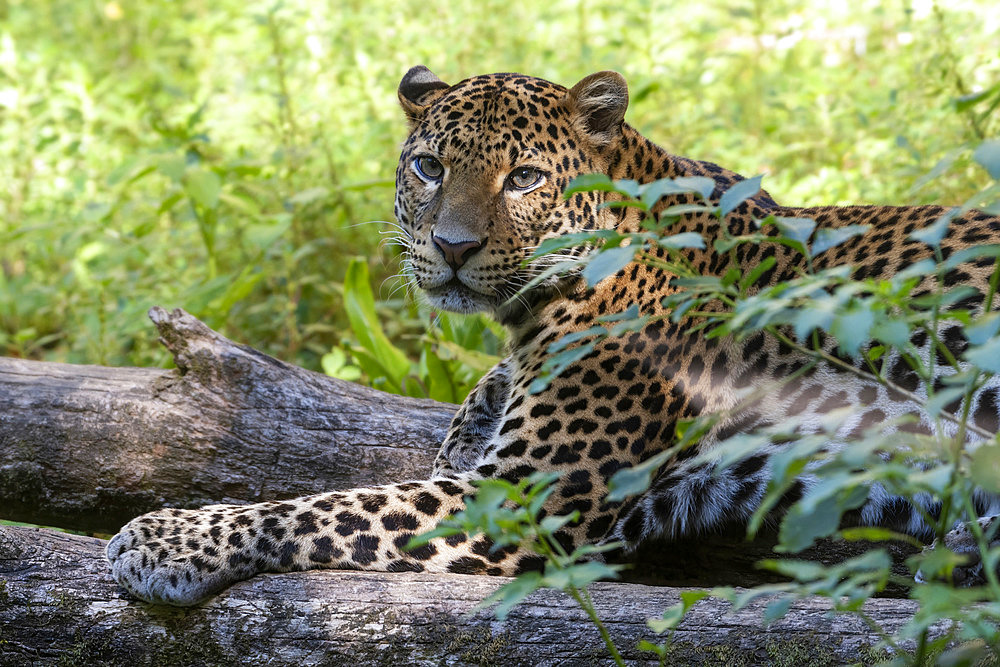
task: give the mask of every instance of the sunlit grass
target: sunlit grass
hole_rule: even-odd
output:
[[[716,162],[746,174],[766,173],[765,188],[789,204],[959,202],[985,181],[960,148],[997,129],[998,121],[981,106],[956,112],[955,99],[1000,83],[1000,18],[990,2],[956,2],[938,10],[928,2],[889,6],[875,1],[807,6],[789,1],[697,4],[636,3],[624,11],[617,3],[395,2],[146,2],[6,1],[0,13],[0,354],[78,362],[146,365],[168,363],[143,313],[153,304],[184,307],[229,335],[296,363],[318,369],[322,355],[349,333],[341,294],[349,258],[368,257],[377,297],[388,298],[394,286],[382,279],[397,272],[392,249],[379,244],[378,226],[357,223],[391,219],[393,169],[404,130],[394,87],[407,67],[422,62],[449,81],[488,71],[522,71],[569,84],[597,69],[619,69],[631,82],[630,122],[673,152]],[[415,305],[396,300],[378,307],[389,338],[416,355],[422,326]],[[916,189],[918,178],[956,148],[956,160],[944,176]]]

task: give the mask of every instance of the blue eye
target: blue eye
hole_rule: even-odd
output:
[[[444,171],[443,165],[435,158],[430,156],[420,156],[414,160],[413,165],[420,176],[426,180],[431,181],[438,181],[442,178]]]
[[[543,174],[537,169],[530,167],[518,167],[508,177],[508,181],[514,188],[522,190],[527,189],[537,184],[543,178]]]

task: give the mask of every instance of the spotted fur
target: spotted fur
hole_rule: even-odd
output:
[[[660,314],[671,276],[663,269],[633,263],[589,290],[578,277],[551,278],[519,293],[547,264],[523,262],[544,239],[575,231],[599,229],[637,230],[641,218],[633,208],[602,208],[603,193],[562,194],[572,177],[594,172],[645,182],[665,177],[706,176],[716,181],[714,199],[742,177],[711,163],[670,155],[623,122],[628,92],[622,76],[607,71],[589,76],[571,89],[519,74],[480,75],[450,87],[424,68],[416,67],[401,82],[398,96],[411,127],[397,168],[396,214],[405,244],[406,269],[434,307],[466,312],[488,310],[511,331],[509,357],[484,377],[457,413],[429,479],[244,506],[220,505],[194,510],[165,509],[132,520],[108,545],[115,578],[137,597],[147,600],[189,605],[237,580],[262,572],[324,568],[510,574],[538,566],[537,558],[514,547],[494,551],[486,537],[453,536],[410,552],[403,549],[412,536],[433,528],[444,516],[461,509],[475,479],[494,477],[517,480],[541,469],[563,472],[545,512],[563,514],[579,510],[582,518],[559,535],[567,545],[621,538],[633,546],[653,535],[679,536],[746,520],[763,496],[770,448],[716,475],[682,455],[662,471],[647,494],[625,504],[604,502],[610,476],[669,447],[678,421],[713,411],[730,411],[699,446],[708,447],[731,434],[796,418],[803,429],[815,428],[823,414],[848,405],[857,408],[843,430],[854,432],[908,413],[921,421],[906,428],[927,432],[933,427],[912,397],[927,397],[925,384],[897,357],[882,359],[890,379],[909,394],[895,392],[825,365],[776,387],[750,406],[736,405],[746,388],[790,377],[807,363],[799,353],[760,333],[745,340],[706,339],[686,322],[657,321],[642,331],[605,341],[536,394],[528,392],[554,341],[636,303],[643,313]],[[933,222],[945,211],[939,207],[785,207],[761,190],[726,219],[729,234],[751,233],[754,220],[773,215],[814,218],[821,227],[868,224],[872,230],[820,256],[818,266],[853,263],[856,278],[887,277],[930,254],[908,234]],[[877,487],[857,518],[863,523],[889,525],[927,538],[927,528],[911,506]],[[1000,241],[1000,219],[972,210],[954,219],[942,248],[946,255],[971,244]],[[708,249],[688,252],[692,264],[704,274],[722,274],[730,259],[711,250],[723,231],[714,217],[689,213],[673,229],[703,234]],[[760,280],[761,286],[792,278],[804,259],[787,246],[743,245],[735,251],[740,265],[750,268],[770,253],[777,262]],[[971,411],[977,425],[990,432],[998,430],[1000,390],[995,382],[977,395]],[[988,261],[955,268],[944,280],[986,290]],[[957,326],[941,333],[956,353],[967,344]],[[996,512],[995,497],[977,498],[983,515]],[[692,201],[688,196],[672,196],[656,208]],[[787,499],[801,495],[810,479],[804,477]],[[927,353],[929,342],[918,334],[913,343]],[[583,250],[571,250],[558,259],[572,261]]]

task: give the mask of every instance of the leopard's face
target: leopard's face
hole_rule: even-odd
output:
[[[614,226],[613,212],[597,210],[596,195],[580,195],[567,200],[561,195],[574,176],[603,170],[602,143],[584,122],[579,93],[539,79],[513,74],[498,74],[472,78],[449,87],[423,68],[413,68],[400,86],[400,99],[412,125],[396,173],[395,215],[403,231],[404,263],[414,283],[424,291],[433,307],[460,312],[487,311],[498,313],[537,274],[558,261],[565,261],[579,250],[526,263],[543,239],[600,226]]]

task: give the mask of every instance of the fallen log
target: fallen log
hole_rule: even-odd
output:
[[[185,311],[154,308],[149,313],[177,367],[173,370],[86,366],[0,358],[0,519],[111,534],[137,515],[164,507],[195,507],[212,503],[242,503],[295,497],[318,492],[425,478],[457,406],[396,396],[295,367],[222,337]],[[721,534],[647,545],[630,558],[632,580],[680,585],[753,585],[775,579],[753,567],[757,560],[772,556],[773,534],[747,544],[739,527]],[[811,553],[820,560],[838,561],[859,553],[862,546],[828,542]]]
[[[571,599],[557,591],[537,591],[501,622],[475,606],[507,580],[497,577],[329,571],[263,575],[238,584],[195,608],[179,609],[134,602],[112,581],[103,556],[104,540],[39,529],[0,527],[0,665],[66,664],[177,665],[379,665],[442,664],[541,665],[607,664],[610,660],[596,629]],[[850,662],[870,663],[886,657],[869,626],[858,616],[828,614],[828,600],[808,599],[795,602],[786,617],[766,627],[760,622],[765,600],[731,614],[728,603],[711,599],[699,602],[673,636],[666,664],[790,664],[835,665]],[[597,583],[590,588],[595,607],[628,662],[651,661],[655,656],[637,649],[639,639],[660,641],[644,623],[678,601],[680,589],[620,583]],[[874,598],[865,604],[865,613],[889,632],[896,631],[915,612],[916,602]]]
[[[213,502],[251,502],[426,476],[455,406],[393,396],[293,367],[222,337],[185,312],[154,308],[150,314],[177,367],[171,370],[107,368],[0,359],[0,518],[109,534],[139,513],[165,506],[190,507]],[[86,662],[158,664],[173,655],[177,664],[292,663],[382,662],[572,664],[605,659],[599,639],[571,600],[555,592],[538,593],[501,625],[484,612],[465,615],[503,581],[494,578],[342,572],[314,572],[256,577],[192,610],[165,609],[132,601],[111,581],[100,540],[42,530],[0,527],[0,665],[45,662],[64,650]],[[724,602],[706,602],[675,637],[676,662],[687,662],[686,656],[748,655],[748,664],[772,662],[773,653],[829,656],[830,663],[861,659],[879,639],[860,620],[825,616],[825,601],[798,602],[787,619],[760,631],[760,606],[724,617]],[[646,546],[632,557],[631,581],[677,585],[756,585],[774,578],[753,568],[756,561],[772,554],[773,535],[748,544],[739,532]],[[595,586],[595,603],[630,657],[644,660],[634,647],[639,638],[650,636],[644,621],[678,600],[678,589],[614,583]],[[914,611],[909,600],[872,600],[867,611],[891,632]],[[858,553],[860,546],[824,542],[809,555],[830,563]]]
[[[214,502],[254,502],[300,496],[330,490],[426,477],[456,406],[391,395],[292,366],[224,338],[187,313],[153,308],[149,313],[178,368],[171,370],[85,366],[0,358],[0,518],[111,534],[134,516],[163,507],[195,507]]]

